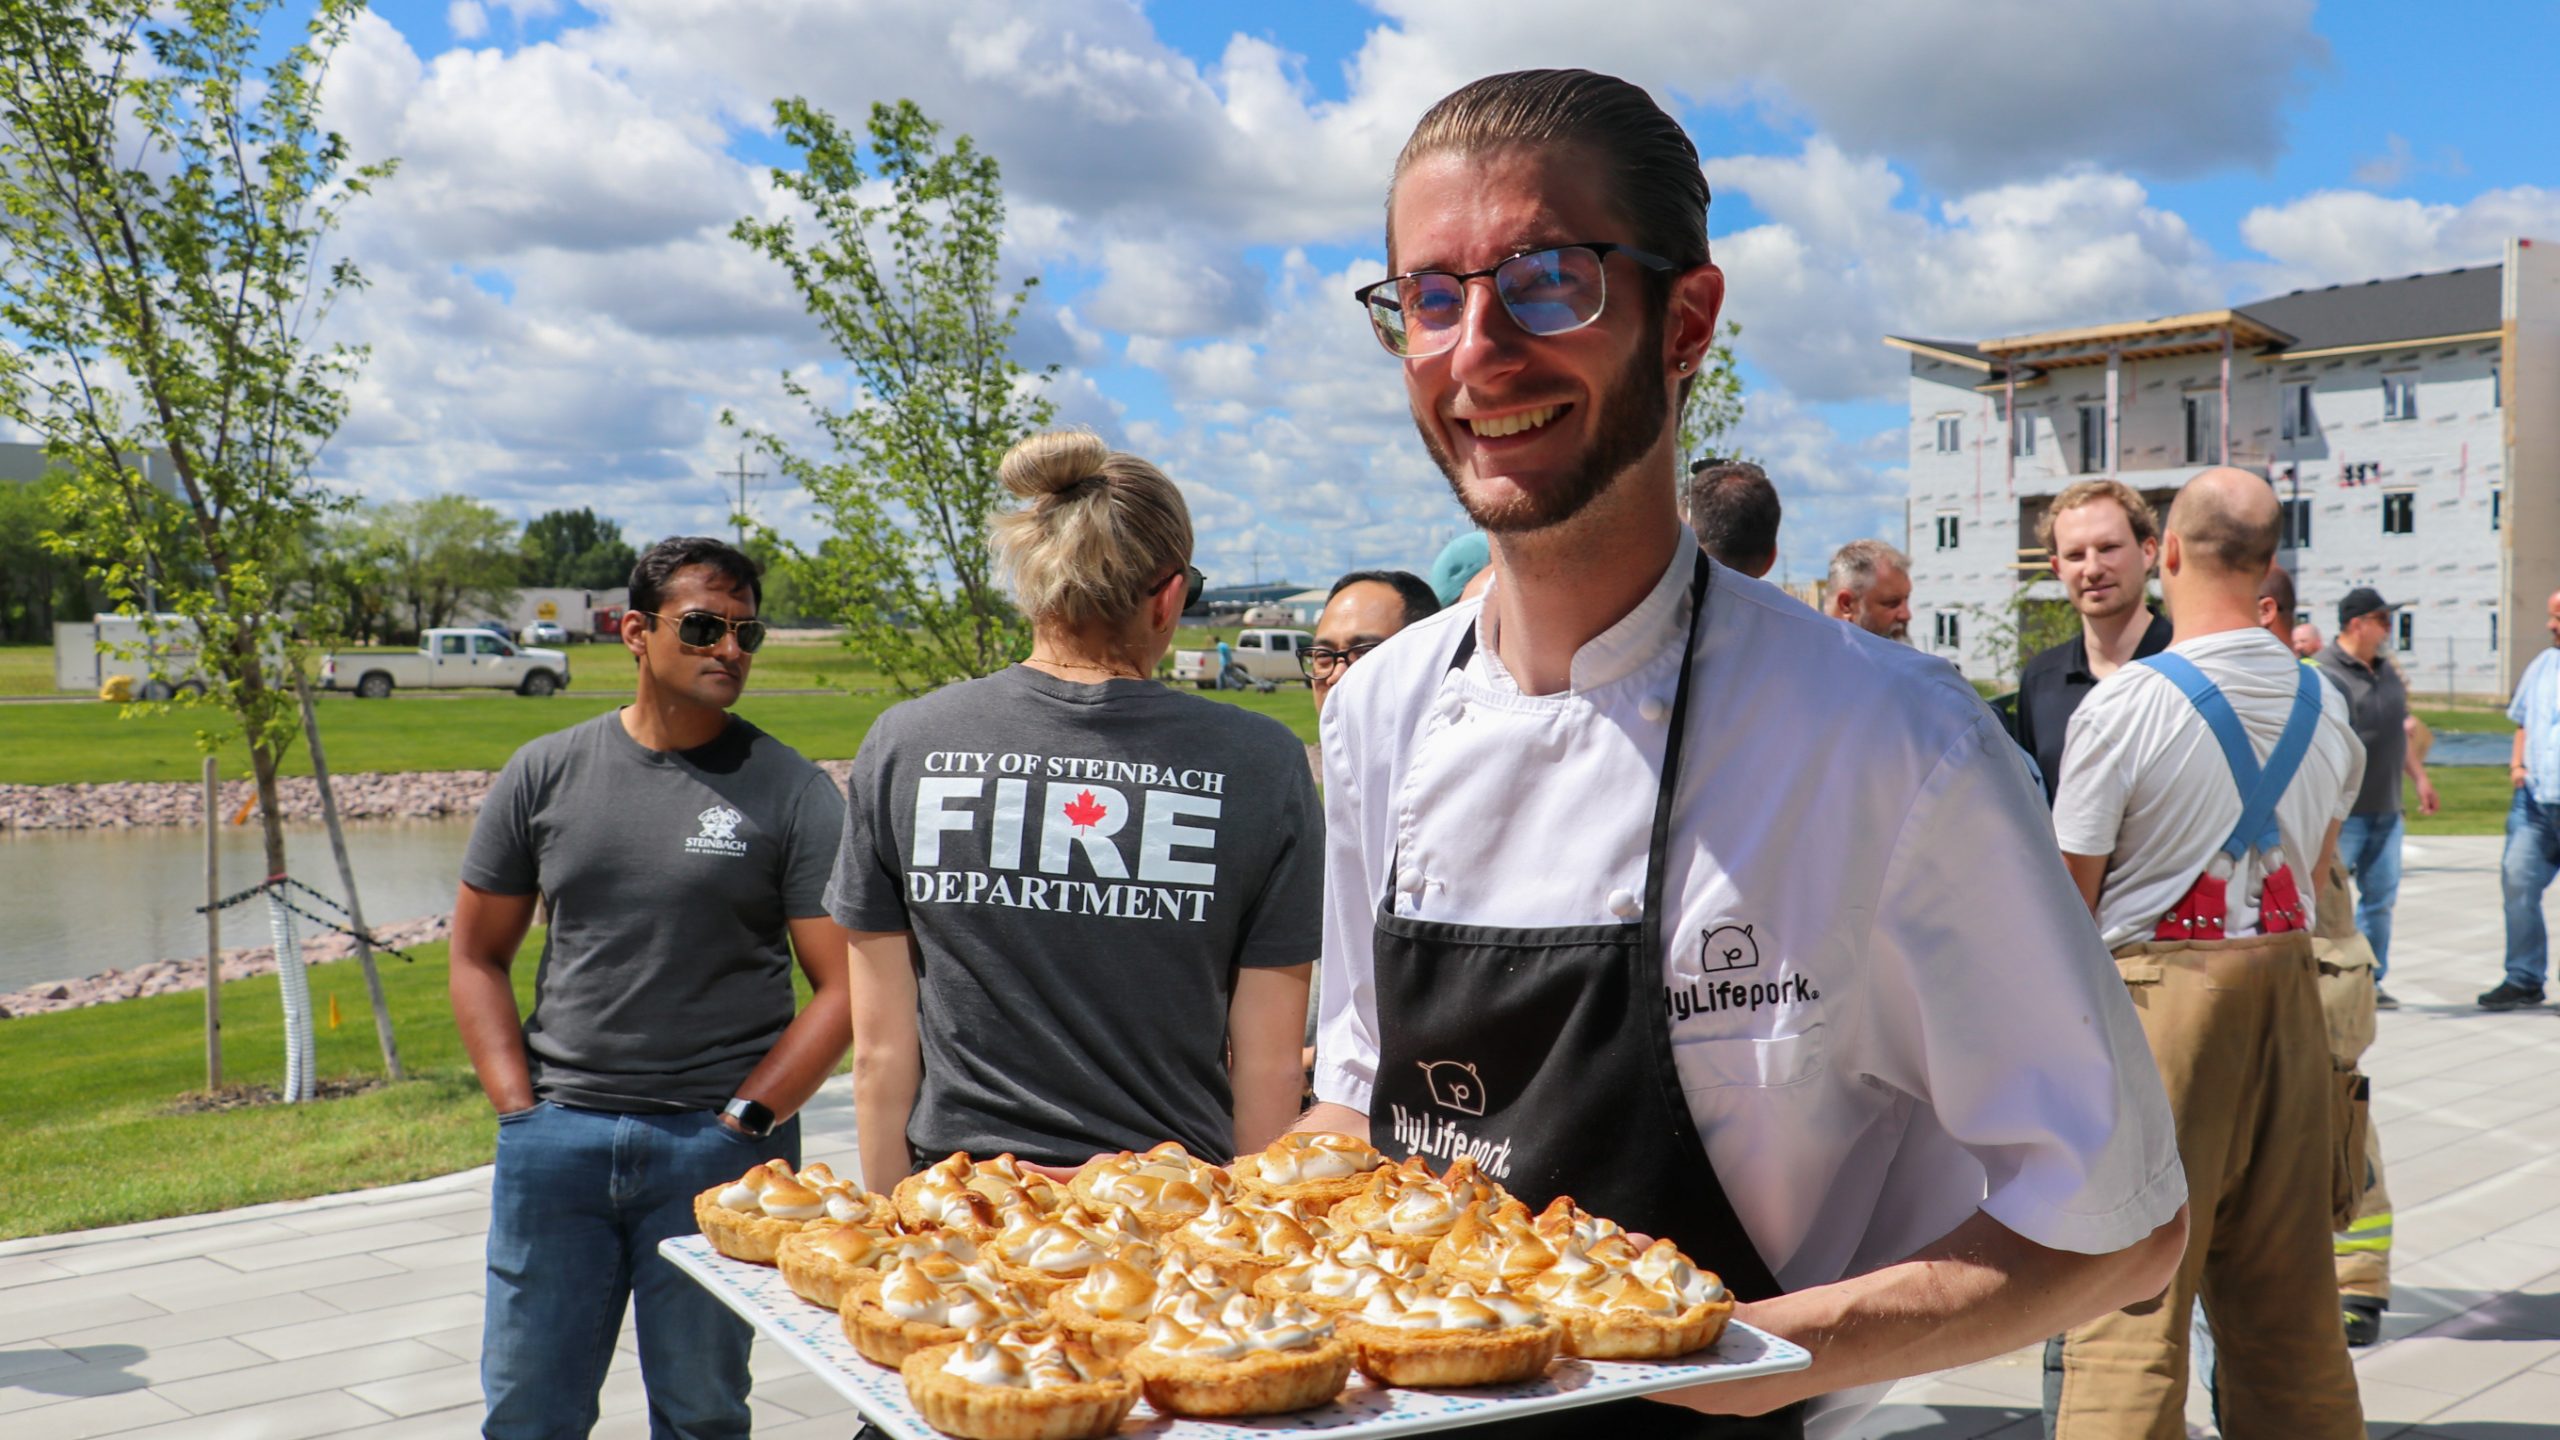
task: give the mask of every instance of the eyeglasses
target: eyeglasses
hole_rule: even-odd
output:
[[[706,649],[716,647],[724,634],[733,632],[740,650],[750,655],[759,650],[766,637],[766,625],[759,619],[732,620],[709,611],[687,611],[681,616],[669,616],[659,612],[641,612],[654,618],[674,620],[677,640],[687,646]]]
[[[1341,649],[1313,647],[1300,651],[1298,657],[1303,674],[1312,679],[1327,679],[1377,648],[1384,641],[1366,641]]]
[[[1151,597],[1161,592],[1175,580],[1180,578],[1185,584],[1184,601],[1181,610],[1186,613],[1196,608],[1205,589],[1205,574],[1195,566],[1186,564],[1182,569],[1166,576],[1149,587],[1143,594]]]
[[[1489,269],[1468,272],[1420,271],[1394,276],[1355,291],[1381,344],[1392,354],[1408,359],[1440,354],[1456,346],[1464,321],[1467,283],[1488,277],[1511,320],[1532,336],[1553,336],[1585,327],[1600,317],[1606,301],[1606,256],[1619,253],[1656,272],[1674,272],[1684,267],[1630,245],[1587,241],[1514,256]]]

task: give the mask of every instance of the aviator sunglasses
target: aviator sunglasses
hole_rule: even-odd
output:
[[[1607,299],[1606,257],[1619,253],[1656,272],[1674,272],[1684,267],[1635,247],[1609,242],[1581,242],[1520,254],[1486,269],[1467,272],[1424,270],[1395,276],[1357,289],[1353,296],[1365,307],[1377,338],[1390,353],[1406,359],[1440,354],[1455,347],[1464,323],[1467,284],[1487,278],[1512,321],[1531,336],[1554,336],[1581,328],[1598,320]]]
[[[717,646],[724,632],[734,632],[740,652],[751,655],[758,651],[766,638],[766,625],[759,619],[733,620],[710,612],[697,610],[686,612],[680,616],[671,616],[658,612],[641,612],[657,618],[674,621],[676,638],[681,644],[696,648],[709,649]]]

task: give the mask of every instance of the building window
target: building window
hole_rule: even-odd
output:
[[[2389,421],[2404,421],[2417,419],[2416,392],[2417,376],[2414,371],[2382,375],[2384,407],[2384,420]]]
[[[1938,453],[1949,454],[1957,452],[1960,447],[1960,417],[1943,415],[1935,419],[1935,449]]]
[[[2503,492],[2501,487],[2492,487],[2490,491],[2490,512],[2491,528],[2494,534],[2502,529],[2502,508]]]
[[[1960,547],[1960,514],[1953,512],[1942,512],[1935,517],[1935,548],[1940,551],[1951,551]]]
[[[2192,392],[2183,396],[2184,418],[2184,460],[2189,464],[2211,463],[2218,459],[2219,437],[2219,414],[2218,395],[2212,392]]]
[[[2301,499],[2280,500],[2282,512],[2282,529],[2281,548],[2295,550],[2310,549],[2312,530],[2312,501]]]
[[[2414,615],[2410,610],[2403,608],[2395,612],[2395,650],[2405,653],[2414,649]]]
[[[1958,615],[1939,611],[1934,617],[1934,641],[1938,648],[1954,648],[1960,645],[1960,624]]]
[[[2382,498],[2382,530],[2385,535],[2408,535],[2414,533],[2414,506],[2415,492],[2411,490],[2387,491]]]
[[[2493,659],[2498,651],[2500,614],[2495,610],[2488,612],[2489,628],[2489,648]]]
[[[2082,404],[2078,408],[2080,451],[2078,468],[2081,473],[2097,473],[2109,468],[2105,406],[2096,404]]]
[[[2281,413],[2280,418],[2281,438],[2288,441],[2312,438],[2316,433],[2312,409],[2312,383],[2308,381],[2286,383],[2281,390]]]
[[[2493,363],[2490,369],[2490,377],[2492,384],[2492,409],[2501,408],[2503,403],[2502,396],[2502,371],[2500,363]]]
[[[2017,412],[2004,405],[2002,418],[2009,431],[2010,451],[2011,456],[2033,456],[2035,452],[2035,422],[2032,413]]]

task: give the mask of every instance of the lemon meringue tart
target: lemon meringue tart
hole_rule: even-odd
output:
[[[994,1277],[983,1266],[946,1253],[928,1253],[851,1281],[840,1311],[840,1326],[857,1351],[874,1362],[896,1368],[918,1350],[963,1339],[968,1329],[1026,1322],[1034,1318],[1034,1308],[1022,1293]]]
[[[933,1428],[966,1440],[1095,1440],[1116,1430],[1141,1394],[1138,1379],[1071,1337],[1040,1327],[972,1328],[961,1340],[927,1347],[907,1357],[899,1367],[910,1400]]]
[[[1321,1216],[1334,1205],[1364,1190],[1370,1174],[1387,1165],[1384,1156],[1362,1138],[1333,1132],[1307,1131],[1284,1134],[1260,1152],[1238,1159],[1231,1171],[1241,1192],[1265,1201],[1294,1200],[1311,1215]]]
[[[1353,1364],[1352,1345],[1336,1334],[1333,1320],[1302,1304],[1264,1300],[1237,1291],[1216,1302],[1195,1290],[1160,1300],[1147,1323],[1145,1338],[1121,1360],[1140,1379],[1150,1405],[1167,1415],[1223,1417],[1275,1414],[1325,1403],[1341,1393]]]
[[[839,1214],[849,1220],[878,1214],[875,1201],[819,1164],[796,1174],[784,1160],[776,1159],[750,1169],[737,1181],[709,1188],[695,1197],[694,1213],[699,1229],[719,1253],[745,1262],[773,1264],[783,1238],[815,1224],[827,1224]]]
[[[1541,1309],[1498,1286],[1481,1291],[1463,1281],[1444,1286],[1395,1284],[1377,1288],[1360,1308],[1341,1316],[1342,1333],[1356,1347],[1358,1369],[1378,1383],[1417,1388],[1460,1388],[1521,1381],[1543,1374],[1559,1352],[1564,1335],[1559,1324]]]

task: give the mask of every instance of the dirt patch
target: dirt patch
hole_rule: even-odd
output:
[[[210,1092],[194,1092],[181,1096],[168,1107],[166,1113],[175,1114],[217,1113],[283,1103],[280,1087],[266,1084],[238,1084],[225,1086]],[[362,1094],[382,1088],[386,1082],[378,1077],[322,1079],[316,1083],[314,1099],[335,1100]]]

